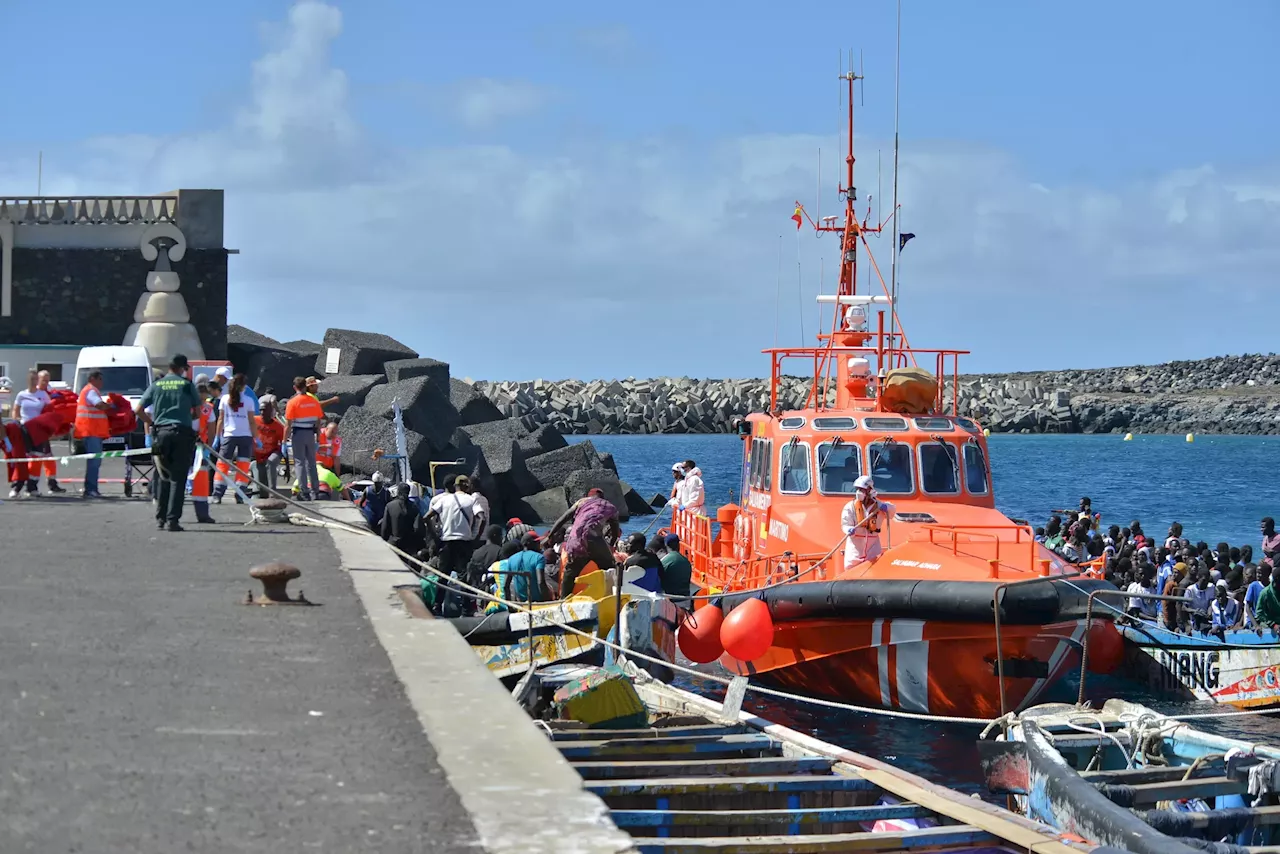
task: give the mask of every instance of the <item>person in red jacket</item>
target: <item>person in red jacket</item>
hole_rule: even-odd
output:
[[[273,492],[278,487],[278,468],[282,455],[282,448],[284,437],[284,425],[275,415],[276,403],[269,401],[262,401],[262,413],[257,418],[257,430],[259,443],[255,450],[256,478],[259,484],[267,484]],[[259,486],[260,494],[265,497],[269,495],[265,487]]]
[[[63,412],[50,409],[22,423],[11,421],[4,425],[4,446],[6,457],[10,459],[21,459],[33,456],[32,450],[46,447],[49,441],[59,435],[67,432],[71,425]],[[38,474],[41,463],[18,462],[8,464],[8,482],[16,488],[29,480],[33,474]]]

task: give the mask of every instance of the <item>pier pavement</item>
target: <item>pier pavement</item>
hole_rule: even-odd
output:
[[[214,508],[220,524],[200,527],[191,518],[184,533],[157,532],[149,501],[121,498],[116,484],[103,502],[49,497],[0,505],[0,851],[171,852],[404,852],[625,851],[630,843],[607,819],[602,803],[581,791],[581,782],[449,625],[407,618],[390,589],[400,565],[379,540],[314,527],[246,525],[248,510],[230,503]],[[245,607],[249,568],[276,558],[294,564],[304,575],[290,585],[319,607]]]

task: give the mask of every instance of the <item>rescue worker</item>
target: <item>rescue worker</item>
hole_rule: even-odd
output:
[[[168,374],[155,382],[145,391],[135,408],[142,420],[153,428],[153,448],[160,480],[157,495],[156,510],[157,528],[175,532],[184,531],[180,524],[185,494],[185,479],[193,464],[196,436],[191,423],[200,418],[202,405],[195,386],[185,376],[189,366],[185,354],[175,354],[170,361]]]
[[[276,406],[274,398],[269,399],[264,395],[260,400],[262,407],[262,413],[257,419],[257,432],[259,444],[255,451],[256,474],[258,482],[267,486],[259,486],[259,494],[265,497],[278,488],[278,466],[282,456],[285,426],[275,415]]]
[[[342,441],[337,434],[338,425],[335,421],[325,423],[319,434],[316,458],[317,464],[337,473],[337,462],[341,455]]]
[[[605,498],[602,489],[593,488],[564,513],[554,524],[544,540],[544,546],[550,548],[563,541],[562,556],[564,567],[560,582],[560,598],[566,598],[571,594],[577,578],[590,563],[594,562],[597,569],[603,570],[615,567],[613,548],[621,533],[617,508]]]
[[[705,490],[701,471],[692,459],[685,461],[682,466],[684,474],[683,485],[680,494],[680,509],[695,515],[705,515]]]
[[[324,416],[321,403],[306,391],[307,386],[305,378],[297,377],[294,382],[295,395],[289,399],[286,409],[285,441],[291,442],[300,490],[299,501],[313,501],[319,495],[319,477],[316,458],[317,444],[317,434]]]
[[[846,570],[864,561],[873,560],[882,553],[880,535],[883,514],[892,511],[892,505],[880,501],[875,491],[873,478],[868,475],[862,475],[854,482],[855,496],[842,508],[841,527],[846,536],[844,555],[844,564]]]
[[[213,500],[219,504],[229,488],[232,475],[231,468],[235,466],[236,502],[242,504],[241,489],[248,486],[250,466],[258,441],[255,403],[245,394],[246,380],[244,374],[237,374],[232,381],[229,392],[220,399],[215,433],[221,440]]]
[[[683,463],[676,463],[672,465],[673,484],[668,499],[668,503],[673,503],[677,508],[683,503],[682,498],[684,474]]]
[[[211,494],[212,470],[210,455],[205,451],[201,456],[198,468],[190,473],[192,504],[198,524],[211,524],[215,522],[209,510],[209,501]],[[197,441],[207,446],[211,444],[216,423],[213,404],[204,398],[208,387],[197,387],[197,395],[201,400],[197,418],[192,420],[192,426],[196,433]]]
[[[322,407],[330,406],[338,403],[339,397],[335,395],[323,400],[319,400],[319,388],[318,390],[319,379],[314,376],[306,377],[306,383],[305,392],[318,401]]]
[[[233,372],[231,367],[225,366],[221,366],[214,372],[221,388],[226,389],[233,380]],[[256,411],[260,411],[260,401],[258,396],[252,387],[246,383],[244,394],[254,405]]]
[[[47,370],[37,372],[33,370],[30,375],[27,390],[18,392],[14,397],[13,417],[24,423],[43,412],[52,402],[49,386],[51,375]],[[46,475],[48,488],[51,493],[58,494],[65,493],[65,489],[59,485],[56,478],[57,472],[56,462],[51,455],[51,448],[41,447],[32,452],[30,456],[48,456],[42,463],[33,463],[29,464],[28,495],[38,495],[38,482],[42,471]]]
[[[110,437],[110,428],[107,414],[113,407],[101,393],[103,374],[99,369],[90,372],[78,398],[74,427],[75,436],[83,442],[85,452],[89,454],[101,454],[105,440]],[[101,498],[98,484],[101,459],[95,457],[86,460],[86,464],[82,496],[87,499]]]
[[[5,423],[0,435],[4,440],[5,454],[11,459],[22,459],[38,455],[32,452],[33,448],[47,447],[51,438],[66,432],[70,426],[62,413],[54,409],[49,409],[23,422],[13,421]],[[27,463],[21,462],[8,464],[9,480],[14,489],[10,496],[20,494],[21,484],[28,483],[39,470],[40,462]],[[27,495],[36,495],[33,490]]]

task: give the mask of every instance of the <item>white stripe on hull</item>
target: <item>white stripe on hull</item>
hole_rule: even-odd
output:
[[[898,707],[904,710],[929,713],[928,690],[928,663],[929,643],[922,639],[924,622],[920,620],[903,619],[891,621],[890,628],[891,636],[890,641],[896,648],[896,678],[898,693]]]

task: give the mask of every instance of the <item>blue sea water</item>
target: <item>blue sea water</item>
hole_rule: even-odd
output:
[[[1183,436],[1136,436],[1127,443],[1118,435],[995,436],[989,440],[996,504],[1005,514],[1041,525],[1055,508],[1074,508],[1086,494],[1104,523],[1125,526],[1137,518],[1148,533],[1163,537],[1172,521],[1182,522],[1186,537],[1211,543],[1250,544],[1258,551],[1260,517],[1280,515],[1278,494],[1271,481],[1280,449],[1280,437],[1199,436],[1189,444]],[[851,749],[889,761],[927,778],[968,791],[980,791],[974,727],[905,720],[789,702],[749,698],[746,707],[767,718]],[[703,469],[709,509],[728,502],[740,492],[742,440],[732,435],[587,436],[599,451],[613,453],[621,477],[646,497],[670,492],[672,463],[691,458]],[[1167,712],[1204,711],[1213,707],[1173,703],[1150,696],[1121,679],[1090,677],[1086,689],[1096,705],[1108,697],[1123,697]],[[1280,717],[1234,717],[1195,725],[1227,736],[1280,742]],[[685,677],[680,685],[717,697],[721,686],[711,681]],[[1078,683],[1069,679],[1053,699],[1074,703]],[[636,519],[629,527],[642,529],[652,520]]]

